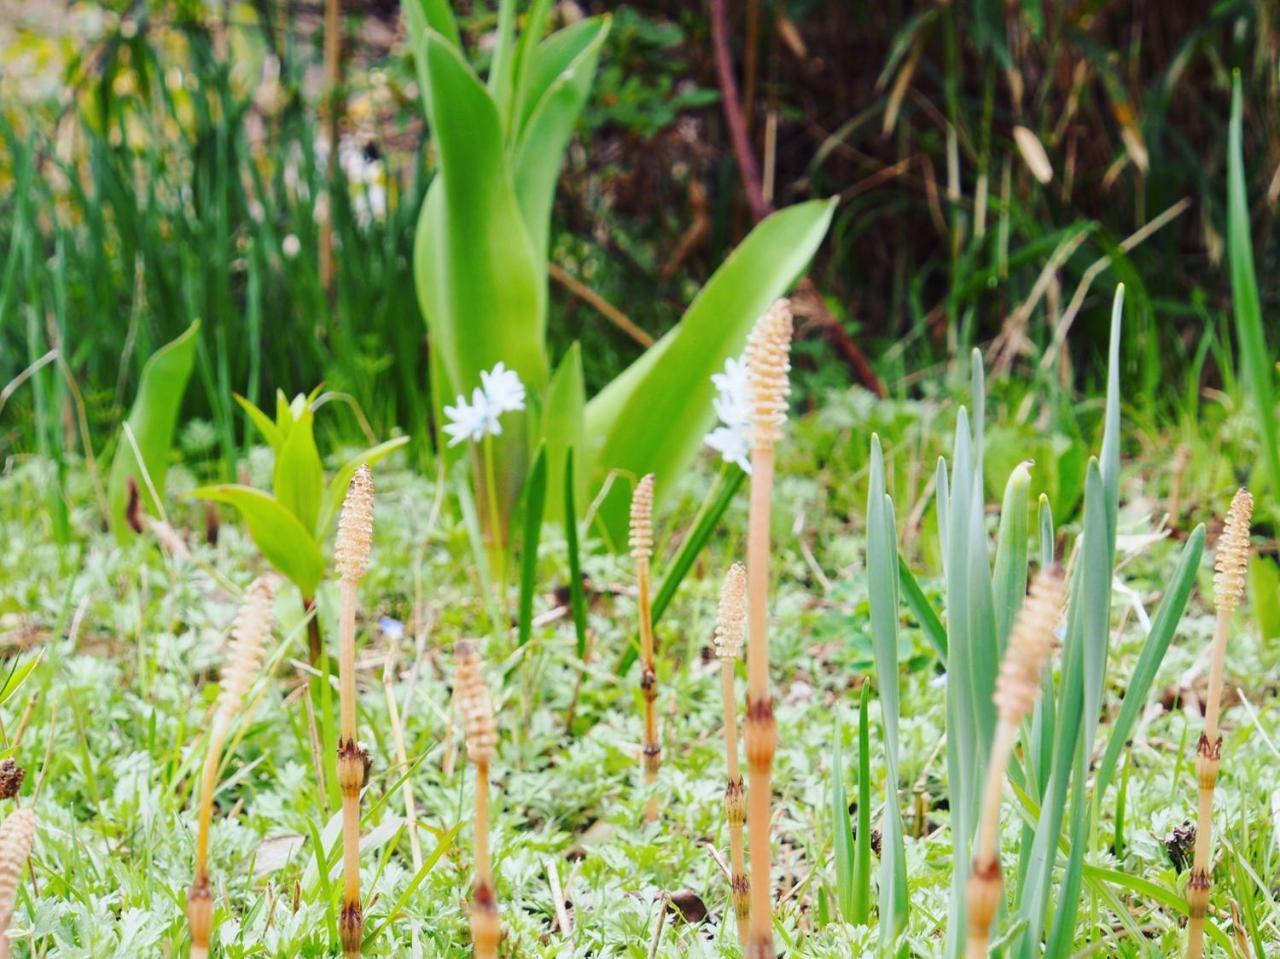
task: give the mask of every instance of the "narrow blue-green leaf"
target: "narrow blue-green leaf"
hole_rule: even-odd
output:
[[[919,621],[924,632],[925,637],[933,647],[945,666],[947,658],[947,636],[945,627],[911,571],[907,565],[905,559],[899,556],[899,580],[903,597],[908,607]]]
[[[548,475],[546,447],[541,447],[535,459],[529,477],[523,487],[524,511],[523,535],[521,543],[521,572],[518,623],[518,645],[524,645],[531,636],[534,597],[536,592],[536,582],[538,547],[546,499]]]
[[[250,487],[227,484],[199,488],[188,494],[193,497],[232,505],[238,510],[245,522],[251,537],[266,559],[284,576],[294,583],[305,598],[312,598],[324,574],[325,563],[318,543],[292,512],[268,494]]]
[[[899,667],[897,651],[898,585],[897,579],[898,559],[892,503],[885,491],[884,463],[879,437],[873,434],[871,444],[867,514],[867,567],[871,628],[885,744],[886,775],[879,899],[881,946],[892,942],[905,924],[907,907],[901,809],[897,799],[899,772]]]
[[[1182,549],[1177,567],[1167,587],[1151,624],[1151,628],[1125,690],[1120,710],[1111,728],[1106,749],[1097,769],[1095,790],[1100,795],[1104,793],[1150,691],[1151,686],[1179,624],[1195,582],[1205,542],[1205,527],[1198,524]]]
[[[945,458],[939,457],[936,470],[935,495],[937,524],[941,550],[944,566],[944,576],[949,549],[950,521],[950,492],[947,465]]]
[[[593,487],[612,469],[638,475],[655,472],[660,497],[677,486],[676,479],[695,457],[713,420],[711,375],[723,367],[726,359],[739,353],[754,322],[803,270],[826,232],[834,207],[827,201],[813,201],[781,210],[759,223],[703,287],[679,324],[587,404],[587,436],[600,439],[600,452],[596,459]],[[614,542],[624,542],[628,507],[625,491],[615,484],[615,491],[602,506],[600,514]]]
[[[508,129],[513,89],[513,64],[515,40],[515,12],[516,0],[499,0],[497,27],[487,83],[487,87],[498,108],[504,129]]]
[[[1243,378],[1251,394],[1255,407],[1267,478],[1273,492],[1280,492],[1280,438],[1275,413],[1272,360],[1268,351],[1254,263],[1243,153],[1243,107],[1240,71],[1233,72],[1228,151],[1227,244],[1235,320]]]
[[[1012,472],[1006,485],[1001,511],[994,571],[992,576],[996,637],[998,650],[1003,653],[1013,621],[1026,595],[1028,574],[1029,496],[1031,478],[1027,463],[1022,463]]]
[[[854,843],[844,777],[842,731],[838,718],[834,730],[831,782],[831,808],[837,901],[841,912],[847,922],[858,923],[855,898]]]
[[[680,585],[746,479],[746,473],[736,467],[730,467],[727,474],[712,491],[714,498],[710,504],[701,514],[701,518],[685,540],[660,585],[652,605],[652,616],[655,627],[673,599]],[[618,674],[625,674],[634,663],[638,655],[638,638],[633,637],[620,659],[616,670]]]
[[[872,850],[871,845],[871,808],[870,729],[868,714],[870,691],[870,682],[864,682],[861,689],[859,708],[859,766],[857,831],[855,835],[853,869],[853,912],[852,923],[865,925],[869,922],[871,903]]]
[[[1047,568],[1053,565],[1055,561],[1055,553],[1056,537],[1052,509],[1047,495],[1042,493],[1039,498],[1038,509],[1039,553],[1039,563],[1042,568]]]
[[[1106,509],[1108,528],[1108,553],[1114,553],[1117,528],[1121,430],[1120,348],[1123,318],[1124,284],[1118,284],[1114,298],[1110,330],[1108,356],[1108,370],[1104,433],[1099,464],[1106,494]]]
[[[134,534],[125,516],[128,499],[128,483],[131,478],[137,485],[144,509],[152,513],[158,512],[159,508],[143,475],[144,470],[158,495],[163,495],[172,440],[186,386],[192,369],[200,324],[197,319],[181,335],[155,352],[144,365],[135,399],[126,423],[130,428],[137,450],[122,433],[116,449],[108,482],[109,523],[119,542],[129,541]]]
[[[587,629],[586,606],[580,561],[575,499],[575,488],[576,482],[574,461],[575,449],[571,446],[566,452],[563,482],[564,522],[570,582],[570,603],[576,636],[578,658],[585,658],[587,647]]]

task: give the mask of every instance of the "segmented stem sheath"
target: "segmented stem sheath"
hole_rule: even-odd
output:
[[[770,809],[772,763],[778,742],[773,702],[769,690],[768,607],[770,528],[775,445],[786,417],[792,317],[788,301],[779,299],[757,322],[749,339],[746,354],[751,405],[751,480],[747,553],[748,683],[745,738],[748,775],[747,819],[750,848],[750,914],[747,959],[773,959]]]
[[[656,706],[657,692],[655,639],[652,624],[650,570],[653,545],[653,529],[654,475],[649,473],[637,483],[632,496],[630,518],[629,545],[636,571],[639,627],[641,640],[641,686],[644,704],[643,770],[650,793],[645,812],[646,821],[655,821],[658,816],[658,796],[655,788],[661,764],[661,748],[658,735]]]
[[[340,581],[339,646],[339,683],[340,717],[337,764],[337,777],[343,805],[343,899],[339,919],[339,933],[344,956],[360,956],[364,925],[360,894],[359,855],[360,827],[360,796],[369,768],[368,750],[357,740],[355,660],[355,632],[359,582],[366,572],[372,548],[374,486],[368,465],[361,465],[352,477],[340,514],[335,547],[335,565]]]
[[[476,959],[496,959],[500,935],[500,918],[493,879],[489,843],[489,804],[490,764],[496,752],[497,730],[490,694],[484,679],[482,663],[476,644],[463,640],[455,647],[455,696],[463,721],[469,758],[475,767],[475,878],[471,915],[472,942]]]
[[[744,949],[747,944],[750,903],[750,882],[746,869],[744,827],[746,815],[745,789],[739,761],[737,711],[735,684],[735,664],[741,652],[745,618],[746,566],[735,562],[727,573],[721,593],[715,637],[715,648],[721,664],[722,693],[725,717],[724,726],[727,778],[724,802],[730,840],[731,900],[737,919],[737,931]]]
[[[1210,864],[1213,822],[1212,811],[1215,788],[1220,768],[1222,741],[1219,727],[1226,647],[1234,613],[1243,601],[1250,545],[1250,525],[1253,503],[1250,493],[1242,487],[1234,496],[1216,550],[1214,585],[1216,617],[1205,717],[1205,729],[1197,742],[1198,819],[1192,868],[1188,881],[1189,922],[1186,954],[1189,959],[1199,959],[1203,954],[1204,921],[1208,908],[1212,879]]]

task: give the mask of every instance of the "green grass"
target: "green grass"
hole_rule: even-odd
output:
[[[145,540],[121,548],[100,528],[86,471],[68,463],[70,547],[58,547],[41,497],[56,464],[36,456],[16,461],[0,480],[0,625],[5,646],[41,660],[0,714],[6,738],[31,714],[14,752],[29,773],[25,793],[44,825],[15,919],[19,955],[182,954],[193,841],[192,793],[234,597],[221,580],[244,584],[265,567],[245,534],[228,520],[218,546],[195,545],[191,561],[171,561]],[[583,538],[581,561],[593,587],[588,594],[589,655],[580,658],[571,614],[543,622],[568,574],[564,538],[551,528],[542,535],[530,641],[517,648],[517,631],[487,641],[503,739],[494,766],[496,879],[511,956],[645,957],[663,892],[690,889],[706,902],[714,921],[696,926],[667,922],[658,956],[738,956],[734,933],[718,924],[727,907],[725,882],[705,845],[726,849],[717,664],[701,655],[710,639],[721,572],[740,552],[747,504],[740,496],[658,625],[665,814],[661,828],[643,826],[638,688],[613,668],[631,640],[633,603],[624,593],[630,565]],[[900,522],[908,527],[931,471],[915,476],[914,459],[941,448],[955,416],[949,401],[871,404],[854,392],[828,396],[821,412],[799,419],[781,450],[775,512],[776,625],[772,632],[780,743],[775,769],[779,945],[794,957],[860,956],[877,945],[877,930],[841,921],[831,803],[832,727],[841,729],[847,801],[857,798],[859,684],[875,659],[864,558],[867,434],[881,432]],[[435,482],[397,466],[380,472],[374,561],[362,588],[360,728],[376,760],[365,818],[368,955],[467,956],[468,780],[463,762],[445,777],[448,652],[454,639],[488,633],[489,616],[452,497],[434,521]],[[220,936],[225,956],[334,955],[337,834],[315,785],[305,709],[305,636],[290,594],[281,601],[280,645],[229,746],[213,834],[212,867]],[[1087,850],[1074,952],[1126,957],[1176,955],[1185,878],[1174,873],[1159,838],[1193,813],[1196,710],[1155,708],[1139,720],[1127,758],[1124,858],[1112,855],[1117,781],[1100,797]],[[1272,810],[1280,705],[1267,681],[1280,665],[1275,642],[1262,642],[1247,610],[1228,653],[1228,678],[1241,684],[1251,706],[1229,708],[1216,815],[1222,837],[1214,905],[1238,901],[1249,939],[1270,950],[1280,941],[1280,851]],[[952,866],[946,795],[943,692],[932,645],[905,606],[900,612],[900,790],[911,904],[905,942],[921,958],[941,954]],[[1147,540],[1153,507],[1167,491],[1167,443],[1142,451],[1122,471],[1118,567],[1129,592],[1117,592],[1103,710],[1105,732],[1143,647],[1139,605],[1150,616],[1177,560],[1178,542]],[[1152,689],[1178,688],[1204,648],[1213,620],[1197,594]],[[396,768],[381,680],[389,640],[376,625],[383,614],[406,622],[392,687],[400,703],[411,770]],[[686,528],[714,479],[714,465],[705,461],[684,477],[666,527]],[[870,707],[871,827],[881,828],[885,769],[879,701]],[[407,775],[417,797],[426,867],[415,877],[403,829],[400,781]],[[903,551],[935,606],[941,586],[927,536],[907,534]],[[554,860],[576,923],[567,943],[555,929],[546,863]],[[174,522],[199,530],[201,513],[172,495],[196,482],[185,467],[168,477]],[[1003,850],[1012,857],[1022,825],[1007,798]],[[1087,402],[1072,411],[1095,437],[1098,411]],[[1069,538],[1078,532],[1078,512],[1054,514]],[[1003,422],[1006,402],[994,386],[989,420]],[[655,562],[659,577],[679,548],[673,541]],[[246,465],[260,474],[268,464],[257,450]],[[1223,495],[1221,478],[1196,488]]]

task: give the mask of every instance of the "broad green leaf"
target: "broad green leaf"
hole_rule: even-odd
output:
[[[117,446],[108,483],[109,522],[118,540],[123,542],[132,538],[133,532],[125,518],[130,477],[136,482],[143,506],[155,514],[158,509],[143,473],[147,474],[157,494],[163,496],[171,445],[183,395],[192,369],[200,321],[196,320],[177,338],[159,349],[148,360],[143,369],[134,403],[126,422],[136,443],[141,464],[128,438],[122,435]]]
[[[272,487],[276,500],[296,516],[305,529],[315,530],[324,487],[323,467],[314,438],[314,415],[309,409],[303,411],[288,434],[276,457]]]
[[[1243,153],[1243,112],[1240,71],[1233,72],[1231,111],[1228,138],[1227,244],[1235,320],[1243,378],[1254,400],[1267,479],[1273,492],[1280,492],[1280,438],[1275,413],[1272,362],[1268,350],[1254,264]]]
[[[189,494],[194,497],[232,505],[239,511],[245,522],[251,537],[266,559],[283,575],[296,585],[304,598],[312,598],[324,574],[325,564],[319,545],[294,514],[270,495],[250,487],[227,484],[200,488]]]
[[[520,121],[514,132],[522,136],[534,113],[552,85],[558,81],[589,45],[595,42],[602,22],[600,18],[587,18],[570,25],[550,36],[531,51],[523,88]],[[604,21],[606,30],[609,22]]]
[[[479,383],[479,374],[501,361],[518,374],[528,391],[539,395],[547,385],[548,365],[545,349],[546,287],[542,259],[530,239],[516,197],[496,103],[454,46],[430,28],[422,45],[428,80],[423,99],[439,157],[439,171],[428,190],[418,224],[414,255],[416,289],[433,344],[452,387],[468,396]],[[497,439],[500,497],[504,511],[510,509],[525,475],[527,452],[524,417],[509,413],[504,419],[502,436]]]
[[[267,441],[278,456],[285,437],[268,415],[240,394],[233,394],[235,400],[247,414],[252,422]]]
[[[779,211],[757,225],[702,289],[679,324],[587,404],[587,436],[600,444],[595,461],[595,483],[614,468],[638,476],[654,472],[659,492],[675,488],[677,476],[695,456],[713,420],[711,375],[722,368],[726,359],[741,351],[752,324],[804,269],[825,234],[834,208],[830,201],[812,201]],[[601,507],[601,516],[615,543],[624,541],[627,516],[626,490],[618,488]]]
[[[521,571],[518,624],[518,645],[524,645],[531,636],[533,605],[536,588],[536,578],[538,549],[548,486],[547,451],[543,446],[535,458],[529,479],[524,485],[524,512],[523,535],[521,542]]]
[[[428,28],[443,36],[456,48],[461,50],[461,40],[459,30],[448,0],[407,0],[402,6],[411,39],[416,54]]]
[[[587,21],[595,27],[594,34],[588,34],[589,41],[555,80],[548,86],[532,109],[515,151],[514,173],[516,193],[529,235],[538,254],[545,257],[554,194],[567,145],[591,89],[600,52],[609,29],[609,19]]]
[[[43,659],[44,652],[41,650],[23,659],[19,657],[14,657],[2,687],[0,687],[0,705],[7,703],[26,681],[34,669]]]
[[[317,522],[314,527],[315,537],[319,542],[324,540],[337,517],[352,477],[361,464],[373,466],[395,450],[409,443],[409,438],[401,436],[384,442],[362,452],[344,462],[325,489]]]
[[[584,421],[585,393],[580,346],[575,342],[564,356],[551,379],[542,413],[541,434],[547,453],[547,485],[549,490],[560,490],[564,488],[566,458],[570,449],[582,449],[586,446]],[[551,521],[577,519],[562,514],[563,499],[554,496],[549,498],[547,519]],[[584,469],[575,479],[575,500],[580,500],[586,493],[585,474]]]
[[[1253,553],[1249,561],[1249,592],[1253,613],[1260,632],[1260,638],[1265,642],[1280,637],[1280,571],[1274,561],[1265,556]]]
[[[516,0],[499,0],[497,27],[487,83],[487,87],[498,108],[504,130],[508,128],[513,92],[513,62],[515,39],[515,12]]]
[[[516,45],[513,68],[514,82],[513,116],[522,124],[528,98],[527,94],[529,73],[546,28],[551,7],[551,0],[535,0],[525,18],[524,26]]]

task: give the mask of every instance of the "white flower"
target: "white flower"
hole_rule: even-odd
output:
[[[282,245],[282,251],[285,258],[291,260],[297,257],[301,250],[301,246],[299,238],[294,234],[290,233],[283,238]]]
[[[735,463],[750,474],[750,393],[745,362],[739,358],[728,358],[723,372],[714,374],[710,377],[718,393],[712,405],[722,425],[712,430],[706,437],[704,443],[720,453],[725,462]]]
[[[483,390],[476,388],[473,392],[471,404],[467,403],[465,396],[460,394],[455,402],[455,406],[446,406],[443,410],[449,421],[444,426],[444,431],[450,435],[449,447],[467,440],[475,442],[481,440],[486,434],[498,436],[501,432],[501,425]]]
[[[494,410],[496,415],[512,411],[519,411],[525,408],[525,388],[515,371],[507,370],[503,362],[498,362],[492,370],[481,373],[482,387],[489,404]]]
[[[524,410],[526,401],[525,389],[517,374],[500,362],[491,370],[480,373],[482,386],[474,389],[471,402],[467,402],[465,395],[458,395],[454,406],[445,406],[444,411],[449,420],[443,428],[451,437],[448,445],[453,446],[466,440],[479,441],[486,435],[500,435],[502,431],[500,418],[504,413]]]

